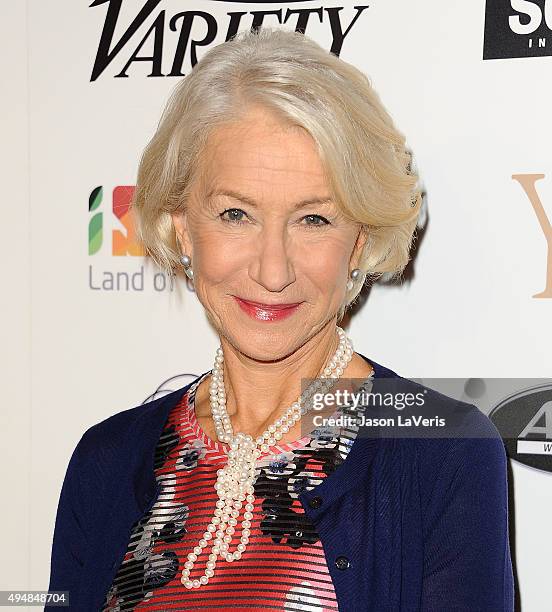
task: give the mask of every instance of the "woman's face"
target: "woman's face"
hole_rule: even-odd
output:
[[[185,212],[173,215],[174,224],[185,253],[191,257],[196,293],[218,333],[242,352],[257,360],[276,360],[291,354],[333,321],[344,299],[349,272],[355,267],[366,237],[360,226],[344,218],[333,201],[314,142],[304,130],[283,125],[277,118],[262,108],[254,107],[242,121],[220,127],[212,133],[204,153],[202,180],[195,183]],[[257,307],[245,301],[268,305],[296,305],[280,311]]]

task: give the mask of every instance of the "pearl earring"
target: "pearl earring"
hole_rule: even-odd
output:
[[[185,273],[189,279],[193,280],[193,270],[191,266],[191,259],[188,255],[184,254],[180,258],[183,265],[185,269]]]
[[[360,269],[356,268],[352,270],[350,274],[350,278],[347,282],[347,283],[346,287],[348,291],[352,291],[354,284],[358,279],[361,276],[362,272]]]

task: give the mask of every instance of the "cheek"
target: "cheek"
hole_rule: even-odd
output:
[[[232,275],[246,265],[247,250],[244,246],[244,240],[240,241],[223,236],[218,232],[205,230],[198,233],[199,238],[194,243],[194,260],[198,270],[198,276],[203,279],[209,284],[218,284],[230,279]]]
[[[322,242],[314,249],[305,249],[300,257],[301,264],[299,270],[313,280],[317,286],[328,292],[329,289],[338,289],[346,283],[351,248],[345,240],[336,238],[328,239]]]
[[[347,264],[345,259],[334,258],[336,259],[326,259],[322,265],[316,262],[316,269],[311,271],[311,277],[319,290],[320,294],[325,297],[327,302],[334,303],[340,302],[343,297],[342,292],[347,282]]]

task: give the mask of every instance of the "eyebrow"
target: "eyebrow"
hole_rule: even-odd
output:
[[[223,189],[213,189],[206,194],[208,199],[218,196],[227,196],[247,204],[254,208],[258,208],[257,202],[253,199],[247,196],[231,190]],[[304,207],[315,204],[325,204],[333,202],[333,198],[329,197],[320,197],[316,196],[302,200],[294,204],[293,208],[297,210]]]

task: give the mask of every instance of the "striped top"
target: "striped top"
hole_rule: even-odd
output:
[[[335,593],[319,536],[305,514],[298,497],[301,492],[313,489],[345,460],[358,431],[358,426],[347,422],[344,426],[318,427],[298,440],[273,446],[258,458],[254,486],[255,498],[249,543],[241,558],[230,563],[219,556],[213,577],[198,589],[187,589],[179,582],[183,565],[210,523],[218,496],[214,487],[218,470],[226,464],[226,446],[208,437],[196,419],[194,405],[195,391],[209,371],[195,381],[170,413],[156,447],[154,470],[161,491],[153,506],[132,528],[127,550],[100,611],[147,610],[201,610],[218,612],[256,609],[292,612],[326,612],[338,610]],[[204,573],[206,558],[211,551],[211,540],[198,557],[189,578],[198,578]],[[241,516],[228,549],[233,551],[241,535]],[[373,372],[364,382],[359,391],[370,392]],[[334,414],[347,414],[350,407],[342,404]]]

